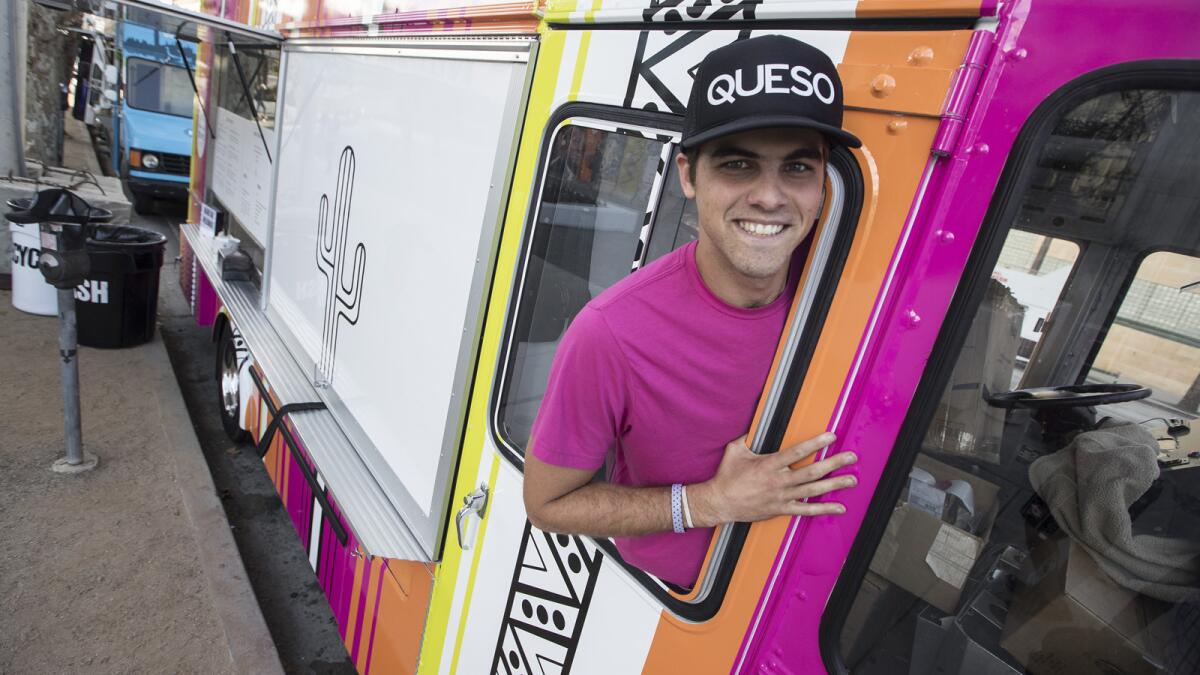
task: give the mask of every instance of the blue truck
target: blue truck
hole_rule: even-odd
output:
[[[112,170],[125,181],[136,211],[142,214],[152,207],[155,199],[185,200],[189,183],[193,128],[193,85],[183,59],[185,54],[189,64],[195,64],[196,47],[192,42],[176,41],[174,36],[151,27],[128,21],[118,23],[116,41],[119,51],[117,99],[111,120],[110,139]]]

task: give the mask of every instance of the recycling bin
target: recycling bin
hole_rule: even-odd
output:
[[[17,309],[26,313],[49,316],[57,315],[57,298],[56,289],[45,280],[38,267],[41,252],[40,237],[40,228],[38,223],[22,223],[8,222],[12,243],[12,288],[11,303]],[[7,201],[8,209],[15,211],[29,209],[33,202],[33,198],[15,198]]]

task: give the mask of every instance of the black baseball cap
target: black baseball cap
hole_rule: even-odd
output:
[[[832,143],[856,148],[862,145],[857,137],[841,128],[843,117],[843,88],[835,66],[824,52],[808,44],[786,36],[770,35],[735,42],[712,51],[699,63],[685,116],[681,146],[688,150],[708,140],[753,129],[780,127],[810,128],[820,132]]]

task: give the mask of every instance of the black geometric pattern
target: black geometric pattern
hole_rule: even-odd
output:
[[[629,108],[683,114],[691,91],[696,67],[709,52],[732,41],[729,33],[722,31],[692,30],[641,31],[637,44],[623,105]],[[752,31],[748,29],[737,31],[735,40],[748,39]]]
[[[569,673],[603,557],[599,549],[577,536],[547,534],[537,530],[527,520],[491,670],[494,675],[561,675]]]

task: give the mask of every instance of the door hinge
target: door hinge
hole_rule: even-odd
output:
[[[978,30],[972,36],[963,62],[953,76],[941,114],[941,122],[935,135],[931,150],[935,156],[948,156],[955,150],[967,121],[967,116],[986,71],[988,62],[991,56],[995,41],[995,35],[992,31]]]

